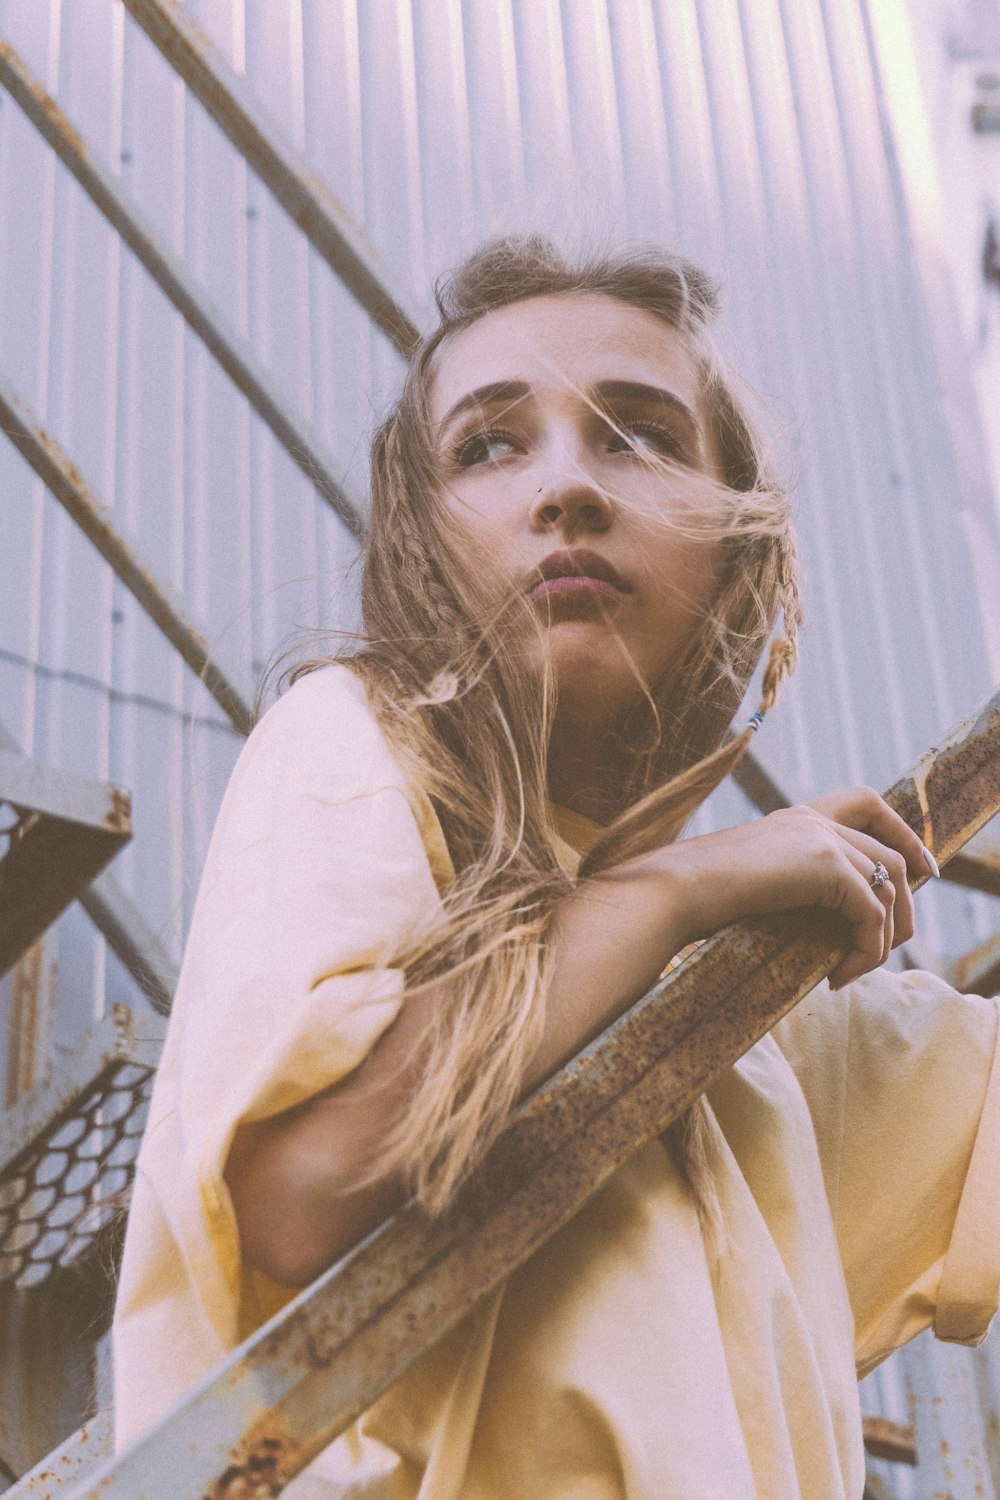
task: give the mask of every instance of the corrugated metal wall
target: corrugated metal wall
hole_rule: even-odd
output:
[[[935,162],[916,151],[903,111],[912,79],[903,0],[817,0],[192,0],[189,7],[397,271],[425,302],[433,276],[490,232],[538,226],[597,244],[628,238],[666,240],[724,278],[728,342],[775,412],[797,477],[809,621],[799,679],[758,739],[759,754],[797,797],[860,779],[882,785],[981,698],[1000,674],[1000,529],[981,438],[968,443],[970,386],[947,344],[954,314],[934,218]],[[248,682],[306,630],[353,625],[357,584],[350,537],[8,98],[0,95],[0,365]],[[401,362],[115,0],[0,0],[0,35],[17,49],[232,323],[241,329],[286,395],[315,422],[355,491],[363,490],[366,439],[400,376]],[[36,759],[132,788],[137,835],[115,871],[169,947],[179,950],[208,834],[239,737],[8,443],[0,446],[0,719]],[[112,999],[133,997],[133,984],[75,909],[47,942],[59,969],[55,1036],[63,1044]],[[950,889],[921,896],[922,938],[930,952],[954,957],[988,934],[995,917],[985,901]],[[738,793],[724,792],[699,826],[746,815]]]

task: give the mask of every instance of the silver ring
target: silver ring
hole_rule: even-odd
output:
[[[889,882],[891,878],[888,869],[880,860],[875,863],[873,874],[870,883],[872,888],[878,890]]]

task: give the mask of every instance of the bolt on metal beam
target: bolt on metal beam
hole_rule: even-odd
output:
[[[180,602],[174,602],[169,591],[157,582],[132,545],[116,527],[108,510],[92,491],[81,474],[19,398],[6,379],[0,376],[0,426],[78,526],[82,529],[155,624],[193,670],[240,733],[248,733],[252,718],[248,695],[237,686],[237,673],[225,669],[211,652],[204,635],[188,619]]]
[[[385,267],[377,250],[307,161],[263,113],[247,87],[185,8],[175,0],[124,0],[127,9],[319,253],[405,357],[409,355],[422,334],[423,317]]]
[[[17,103],[190,326],[313,485],[358,540],[363,541],[366,529],[361,507],[334,477],[335,467],[317,435],[298,418],[269,379],[248,345],[197,287],[179,259],[166,250],[119,184],[94,158],[66,116],[10,45],[0,39],[0,83]]]
[[[828,914],[807,911],[739,924],[716,934],[526,1102],[446,1214],[431,1223],[411,1205],[367,1238],[235,1352],[159,1425],[75,1491],[75,1500],[214,1500],[245,1493],[273,1497],[419,1357],[544,1243],[633,1152],[660,1132],[819,981],[846,950],[846,928]],[[886,798],[943,862],[1000,810],[1000,690],[991,700],[889,790]]]

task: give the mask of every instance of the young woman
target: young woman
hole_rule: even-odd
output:
[[[410,1194],[438,1213],[521,1098],[638,997],[689,942],[747,915],[819,904],[847,918],[852,947],[826,983],[716,1083],[670,1134],[640,1150],[564,1229],[317,1460],[287,1494],[469,1500],[786,1500],[861,1496],[864,1469],[855,1376],[932,1322],[941,1336],[977,1342],[997,1305],[1000,1216],[989,1156],[998,1131],[995,1003],[960,997],[932,976],[874,973],[914,926],[908,879],[937,872],[921,842],[871,790],[852,790],[707,837],[677,839],[692,810],[736,762],[795,662],[800,610],[787,500],[766,468],[751,420],[709,338],[715,295],[695,267],[652,253],[570,266],[544,241],[490,244],[440,292],[441,327],[414,356],[402,398],[374,441],[371,537],[364,580],[364,645],[348,660],[311,664],[255,729],[238,763],[212,840],[137,1175],[116,1322],[118,1441],[126,1444],[250,1331]],[[780,611],[756,715],[723,742]]]

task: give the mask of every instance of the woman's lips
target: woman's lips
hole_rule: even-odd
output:
[[[608,581],[584,575],[565,574],[542,580],[529,590],[529,596],[533,599],[551,599],[580,597],[588,595],[594,595],[617,599],[623,597],[623,591]]]
[[[534,581],[527,590],[531,599],[582,605],[600,600],[618,600],[631,591],[631,586],[618,572],[607,558],[595,550],[581,547],[558,549],[542,560],[537,569]]]

